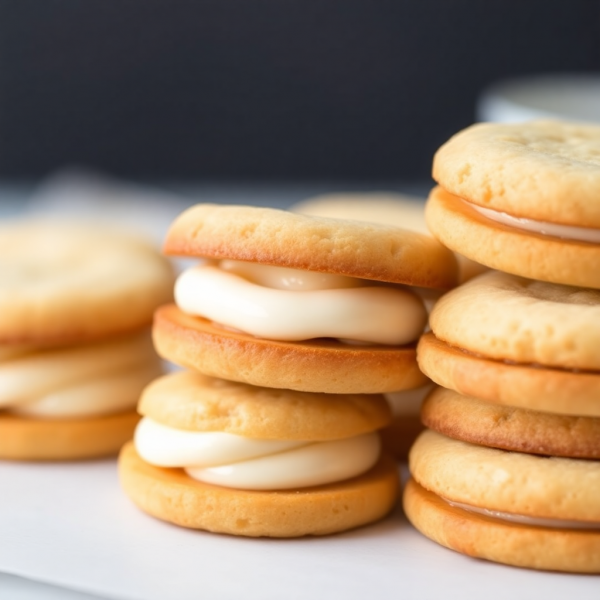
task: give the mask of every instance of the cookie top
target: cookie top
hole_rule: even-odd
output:
[[[489,448],[452,439],[428,429],[418,438],[409,455],[409,465],[412,475],[420,485],[445,499],[470,505],[520,515],[571,520],[600,522],[600,504],[597,499],[600,493],[600,462],[578,459],[538,456]]]
[[[174,428],[206,432],[213,431],[229,433],[257,439],[326,441],[356,436],[382,428],[391,421],[390,409],[382,395],[330,395],[260,387],[209,377],[196,372],[184,371],[162,377],[149,385],[143,393],[138,409],[140,413],[160,423]]]
[[[281,210],[243,206],[225,206],[202,204],[188,209],[177,218],[168,232],[164,249],[167,254],[251,261],[263,264],[338,274],[360,278],[419,286],[446,289],[455,285],[457,277],[456,262],[451,252],[429,236],[388,225],[301,215]]]
[[[544,412],[521,409],[490,403],[443,388],[436,388],[424,401],[421,411],[422,420],[427,427],[454,439],[490,447],[533,454],[593,459],[600,459],[600,418],[558,415]]]
[[[458,133],[439,149],[434,158],[433,177],[446,190],[477,205],[521,217],[561,224],[595,228],[600,227],[600,126],[596,125],[561,121],[533,121],[519,124],[476,124]]]
[[[59,344],[95,339],[135,329],[150,323],[154,309],[172,297],[173,274],[169,262],[145,241],[106,229],[84,225],[38,221],[30,222],[23,221],[0,225],[0,344]]]
[[[492,271],[479,276],[442,297],[435,306],[430,316],[430,325],[436,337],[451,345],[491,358],[571,369],[600,370],[600,291],[535,281],[499,272]]]

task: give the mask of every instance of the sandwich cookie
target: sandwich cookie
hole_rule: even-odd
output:
[[[441,185],[432,191],[426,210],[427,222],[434,236],[451,249],[492,268],[533,279],[584,287],[600,288],[600,130],[600,126],[556,121],[535,121],[521,124],[478,124],[458,133],[439,149],[434,158],[433,177]]]
[[[293,537],[334,533],[369,523],[385,516],[394,505],[399,485],[397,469],[393,460],[381,454],[377,430],[390,422],[390,411],[383,397],[378,395],[327,395],[257,387],[213,378],[194,372],[179,372],[156,380],[143,393],[139,407],[143,418],[137,428],[134,441],[123,448],[119,463],[121,483],[126,493],[138,507],[157,518],[186,527],[243,536]]]
[[[467,555],[521,567],[571,572],[600,573],[600,506],[597,500],[600,493],[600,462],[580,459],[547,457],[488,448],[452,439],[432,431],[426,431],[420,436],[410,452],[409,465],[413,478],[405,488],[404,508],[408,518],[424,535],[445,546]]]
[[[303,214],[322,217],[345,219],[392,225],[431,236],[425,218],[425,204],[423,199],[394,192],[371,192],[367,193],[353,192],[327,194],[308,199],[292,206],[290,210]],[[459,283],[462,283],[488,269],[483,266],[457,253],[455,255],[459,269]]]
[[[144,386],[162,372],[161,362],[153,349],[148,327],[155,307],[169,299],[172,276],[169,264],[145,242],[120,234],[72,224],[24,222],[1,226],[0,243],[0,458],[23,460],[59,460],[89,458],[115,453],[131,435],[138,420],[134,407]]]
[[[237,206],[197,205],[184,213],[172,224],[164,247],[168,254],[203,257],[211,260],[182,273],[175,286],[175,304],[160,309],[155,317],[154,338],[157,350],[164,358],[211,376],[262,386],[313,392],[342,393],[377,393],[414,388],[426,383],[416,364],[414,345],[426,325],[427,315],[423,302],[409,287],[450,288],[456,283],[456,264],[453,255],[430,237],[389,226],[306,216],[277,210]]]
[[[499,272],[489,272],[478,277],[447,294],[437,303],[430,316],[431,333],[426,334],[419,343],[418,356],[421,369],[435,382],[462,394],[490,402],[530,410],[578,416],[600,417],[600,359],[597,352],[600,342],[600,292],[530,280]]]

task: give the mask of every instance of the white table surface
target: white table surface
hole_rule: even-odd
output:
[[[120,491],[114,460],[56,464],[0,462],[0,598],[20,600],[86,600],[103,599],[142,600],[233,599],[259,600],[304,598],[352,600],[365,598],[515,600],[536,597],[553,600],[571,597],[583,600],[600,598],[600,581],[597,577],[535,572],[471,559],[445,549],[424,538],[407,523],[399,510],[382,522],[340,535],[296,540],[253,540],[186,530],[157,521],[138,511]],[[29,189],[0,186],[0,218],[26,211],[89,215],[111,212],[123,223],[140,225],[140,207],[144,205],[144,194],[131,187],[120,195],[100,185],[90,186],[87,180],[64,179],[56,180],[28,204],[22,202]],[[320,191],[320,187],[249,189],[213,186],[194,189],[190,195],[205,200],[284,206]],[[146,218],[141,228],[159,239],[171,216],[193,201],[158,194],[143,212]]]

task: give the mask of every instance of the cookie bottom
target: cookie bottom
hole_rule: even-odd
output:
[[[124,443],[131,439],[136,425],[140,417],[134,410],[121,413],[83,419],[36,419],[0,413],[0,459],[40,461],[52,461],[97,458],[117,453]]]
[[[458,197],[439,187],[435,187],[431,192],[426,209],[426,219],[432,233],[443,245],[479,263],[498,270],[532,279],[583,287],[600,288],[600,245],[563,239],[509,227],[486,218]]]
[[[385,456],[368,472],[353,479],[326,485],[290,491],[252,491],[227,488],[204,483],[190,478],[182,469],[162,468],[148,464],[139,457],[131,442],[122,449],[119,461],[119,473],[123,490],[137,506],[154,517],[185,527],[241,536],[286,538],[310,535],[324,535],[351,529],[377,520],[385,516],[394,507],[399,489],[398,470],[393,460]]]
[[[425,428],[418,413],[414,415],[403,415],[395,417],[391,424],[380,431],[380,433],[384,450],[395,457],[399,461],[407,461],[408,457],[408,453],[414,442],[419,435]]]
[[[411,479],[406,485],[403,501],[405,513],[410,521],[422,534],[443,546],[469,556],[520,567],[578,573],[600,573],[600,531],[583,531],[529,526],[507,523],[452,506]]]
[[[415,388],[428,382],[417,366],[415,346],[350,345],[331,340],[311,340],[304,342],[287,342],[268,340],[214,326],[207,319],[186,315],[174,305],[167,305],[158,309],[155,315],[153,334],[156,351],[165,359],[210,376],[257,386],[308,392],[319,392],[337,394],[372,394]]]

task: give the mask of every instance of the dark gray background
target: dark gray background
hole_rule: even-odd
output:
[[[421,180],[427,177],[433,150],[450,135],[473,121],[476,94],[492,81],[521,74],[600,70],[600,2],[591,0],[0,0],[0,178],[36,178],[67,164],[86,165],[127,177],[227,180]]]

